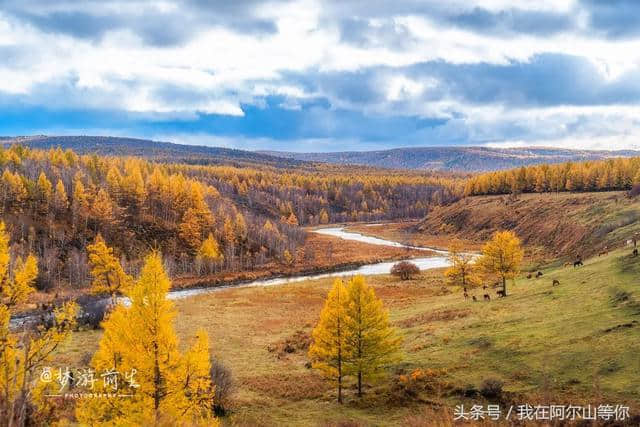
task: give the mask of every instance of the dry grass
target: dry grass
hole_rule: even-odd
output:
[[[390,372],[390,376],[378,382],[367,381],[366,396],[361,400],[354,396],[352,383],[347,384],[345,405],[335,403],[335,388],[308,368],[306,352],[309,337],[331,283],[331,279],[302,282],[275,287],[229,289],[176,302],[178,316],[175,326],[184,346],[189,342],[198,328],[204,328],[210,335],[213,353],[232,370],[236,383],[231,415],[225,422],[237,425],[451,425],[451,410],[457,404],[483,403],[483,397],[464,397],[468,390],[478,389],[486,378],[497,378],[504,382],[508,398],[521,403],[627,403],[637,412],[640,408],[640,395],[637,387],[638,353],[636,302],[640,301],[637,285],[640,264],[619,251],[603,257],[586,260],[584,268],[546,269],[543,280],[520,279],[509,297],[489,302],[472,302],[463,298],[459,289],[443,292],[442,271],[425,272],[416,280],[402,282],[390,276],[373,276],[368,279],[389,309],[392,323],[403,330],[405,359]],[[95,350],[99,332],[82,332],[75,335],[59,356],[58,362],[77,366],[84,354]],[[431,385],[408,390],[394,404],[394,386],[401,375],[408,375],[418,369],[443,373]],[[557,277],[562,285],[553,287],[550,281]]]

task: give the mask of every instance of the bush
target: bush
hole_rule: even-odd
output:
[[[215,387],[214,404],[214,412],[216,416],[224,416],[229,408],[230,401],[230,397],[233,391],[233,380],[231,370],[218,359],[212,358],[210,373],[212,383]]]
[[[414,275],[419,274],[420,270],[415,264],[407,261],[401,261],[393,266],[390,273],[401,278],[401,280],[409,280]]]
[[[501,397],[502,395],[503,382],[501,380],[493,378],[489,378],[484,380],[480,388],[480,392],[482,396],[488,399],[496,399]]]

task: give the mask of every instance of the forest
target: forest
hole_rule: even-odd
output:
[[[464,183],[459,175],[365,170],[356,172],[346,167],[319,165],[304,169],[276,169],[258,164],[243,167],[201,164],[173,163],[121,156],[79,155],[73,151],[56,148],[41,150],[15,145],[0,150],[0,208],[15,247],[13,258],[35,254],[39,264],[38,289],[48,291],[67,285],[80,290],[87,286],[90,278],[87,248],[99,236],[111,246],[127,274],[138,274],[142,257],[151,249],[159,249],[165,258],[164,262],[172,276],[191,276],[223,271],[239,271],[255,269],[268,262],[292,263],[295,259],[303,257],[306,235],[301,226],[343,222],[422,218],[432,204],[444,204],[457,199]]]
[[[498,171],[481,174],[470,178],[465,185],[464,194],[468,196],[481,195],[519,193],[532,193],[559,192],[629,190],[640,184],[640,157],[618,158],[597,161],[571,162],[550,165],[546,164],[526,167],[505,171]]]

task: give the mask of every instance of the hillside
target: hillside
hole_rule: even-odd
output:
[[[442,271],[424,272],[420,278],[407,282],[385,275],[367,278],[390,311],[391,320],[404,334],[405,361],[375,385],[368,382],[364,398],[357,400],[349,383],[345,405],[336,404],[333,385],[305,366],[310,332],[317,319],[332,279],[326,279],[272,287],[237,288],[177,301],[178,315],[177,329],[182,341],[190,339],[198,328],[205,328],[210,336],[216,358],[230,368],[236,385],[229,404],[231,411],[227,422],[232,425],[409,425],[413,426],[452,425],[452,411],[455,405],[498,403],[503,406],[522,404],[625,404],[631,407],[630,414],[637,417],[626,425],[637,425],[640,393],[635,380],[638,369],[640,296],[637,285],[640,263],[622,250],[585,261],[584,268],[546,268],[542,279],[519,278],[507,298],[475,303],[462,298],[460,289],[445,288]],[[101,331],[78,332],[56,357],[56,364],[75,366],[96,348]],[[481,384],[490,377],[502,381],[504,393],[496,398],[484,398],[481,392]],[[417,369],[428,374],[407,381],[406,377]],[[560,286],[552,286],[552,279],[559,280]]]
[[[307,161],[362,165],[386,168],[403,169],[456,171],[475,172],[507,169],[522,166],[545,163],[556,163],[570,161],[593,160],[614,157],[638,156],[640,152],[630,150],[622,151],[603,151],[573,150],[554,148],[507,148],[503,149],[484,147],[418,147],[416,148],[403,148],[375,151],[361,151],[318,153],[302,153],[265,151],[261,153],[287,158]]]
[[[115,155],[120,156],[134,156],[179,162],[179,161],[198,164],[225,164],[230,165],[257,164],[279,167],[304,167],[304,162],[293,159],[285,159],[250,151],[217,147],[179,144],[141,139],[100,136],[41,136],[17,137],[0,137],[0,144],[9,145],[17,143],[36,149],[44,149],[60,147],[64,149],[70,149],[79,154]]]
[[[442,207],[435,207],[416,228],[421,234],[434,236],[451,235],[475,241],[485,241],[494,231],[502,229],[514,230],[523,240],[526,245],[538,249],[546,255],[570,259],[579,254],[586,256],[598,253],[606,247],[618,247],[640,233],[640,198],[629,199],[624,192],[602,192],[600,193],[566,193],[526,194],[515,198],[508,196],[482,196],[468,197],[450,205]]]

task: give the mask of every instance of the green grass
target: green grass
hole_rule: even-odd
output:
[[[228,424],[255,425],[321,425],[354,420],[366,425],[412,424],[412,413],[422,418],[440,407],[453,408],[456,404],[480,402],[480,398],[465,398],[455,390],[479,386],[486,378],[499,378],[511,398],[519,403],[630,404],[637,415],[640,405],[639,381],[640,361],[640,258],[631,258],[628,248],[587,260],[583,268],[557,267],[544,270],[540,279],[518,278],[516,284],[509,284],[509,297],[498,299],[491,289],[491,302],[463,300],[461,290],[443,288],[442,271],[425,272],[420,279],[402,283],[389,276],[375,276],[368,278],[389,309],[392,322],[401,329],[405,337],[405,361],[393,369],[389,376],[366,390],[366,395],[361,402],[348,389],[345,405],[336,404],[334,388],[306,366],[306,352],[282,353],[278,347],[298,331],[309,333],[317,317],[331,280],[308,281],[278,287],[231,289],[176,302],[178,313],[176,328],[185,346],[198,328],[203,327],[209,332],[214,353],[232,369],[236,383],[232,416],[225,419]],[[391,403],[390,383],[397,382],[397,371],[409,372],[417,368],[445,369],[446,373],[437,379],[438,391],[421,392],[417,398]],[[59,357],[60,362],[76,364],[82,355],[95,349],[100,334],[96,332],[76,333]],[[552,286],[552,279],[560,280],[560,286]],[[483,289],[474,291],[481,298]]]

